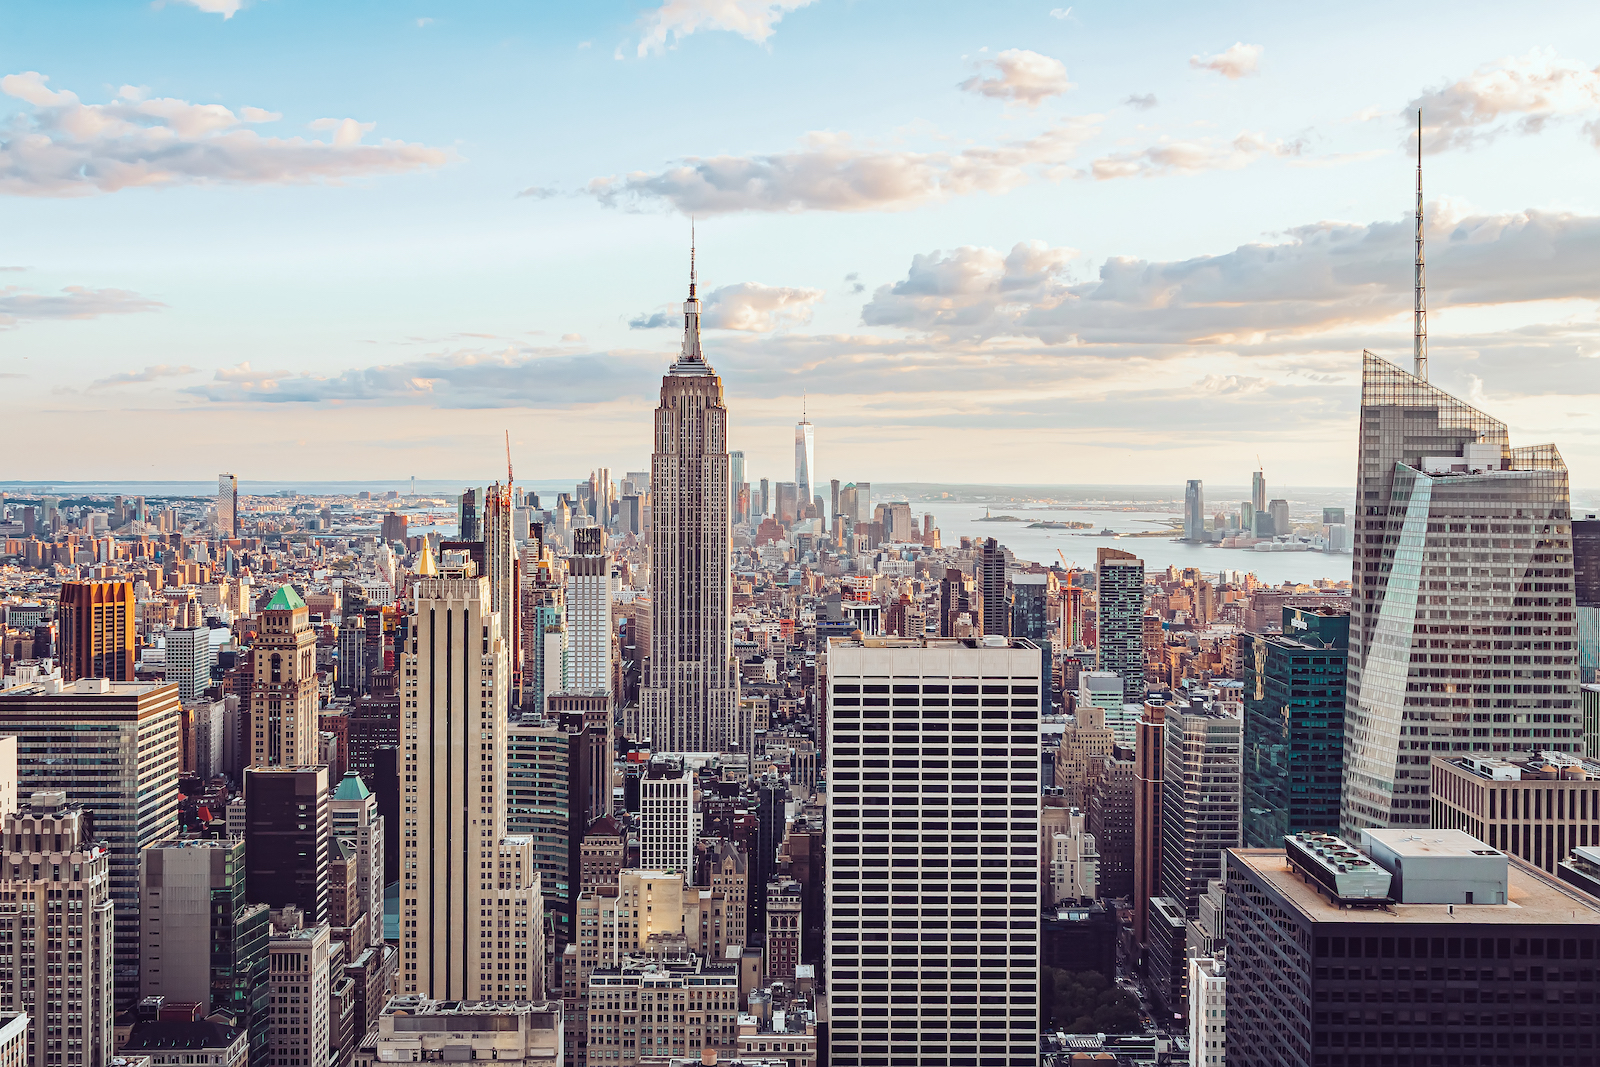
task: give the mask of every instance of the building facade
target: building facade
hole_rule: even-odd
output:
[[[288,768],[249,767],[245,773],[245,826],[247,896],[252,902],[267,903],[274,909],[298,907],[309,924],[328,922],[330,902],[330,860],[331,824],[327,766]]]
[[[303,767],[318,764],[316,634],[309,622],[309,608],[291,585],[281,585],[263,609],[256,641],[252,647],[253,677],[250,693],[250,767]]]
[[[124,580],[65,581],[60,589],[58,623],[61,648],[59,659],[63,682],[71,683],[80,678],[102,678],[118,682],[132,682],[135,676],[136,606],[132,582]]]
[[[1140,703],[1146,693],[1144,639],[1144,563],[1131,553],[1101,547],[1097,551],[1096,575],[1098,580],[1098,670],[1116,673],[1121,678],[1123,687],[1123,703]]]

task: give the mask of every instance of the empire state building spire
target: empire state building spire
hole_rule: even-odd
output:
[[[697,287],[694,238],[692,228],[691,243],[691,262],[689,294],[683,306],[685,322],[684,333],[680,357],[671,370],[672,375],[699,374],[708,374],[712,372],[704,357],[700,337],[700,320],[701,306],[697,296]]]
[[[1424,381],[1428,381],[1427,321],[1424,246],[1424,208],[1422,178],[1422,110],[1418,110],[1418,150],[1416,180],[1416,221],[1414,277],[1414,376]]]

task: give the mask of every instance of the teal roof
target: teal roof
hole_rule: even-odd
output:
[[[303,608],[307,606],[303,600],[290,584],[281,585],[263,610],[294,610]]]
[[[364,800],[372,796],[371,792],[365,785],[358,772],[352,770],[347,773],[337,786],[332,798],[334,800]]]

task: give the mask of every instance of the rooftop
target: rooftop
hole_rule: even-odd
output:
[[[1600,901],[1571,889],[1537,869],[1516,860],[1510,863],[1508,904],[1395,904],[1383,909],[1349,909],[1330,901],[1291,868],[1282,849],[1229,849],[1229,862],[1241,864],[1293,904],[1301,913],[1318,922],[1355,924],[1432,923],[1467,921],[1480,924],[1512,926],[1543,923],[1600,927]]]
[[[337,801],[364,800],[372,796],[371,792],[365,784],[357,771],[351,770],[340,780],[331,799]]]
[[[304,601],[291,585],[285,584],[278,588],[263,610],[296,610],[308,607]]]
[[[1531,751],[1523,753],[1510,753],[1503,756],[1469,756],[1435,757],[1443,763],[1488,781],[1509,781],[1600,780],[1600,763],[1568,753]]]
[[[991,635],[981,638],[863,636],[829,637],[829,646],[840,648],[952,650],[961,649],[1017,649],[1037,650],[1038,646],[1030,640],[1021,638],[1007,638],[997,635]]]

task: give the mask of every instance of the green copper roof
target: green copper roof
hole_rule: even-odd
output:
[[[371,792],[365,785],[358,772],[350,770],[339,783],[333,795],[332,800],[365,800],[371,796]]]
[[[303,600],[290,584],[281,585],[263,610],[294,610],[303,608],[307,606]]]

